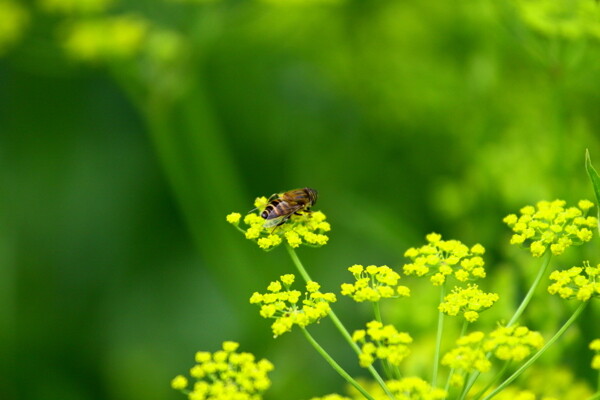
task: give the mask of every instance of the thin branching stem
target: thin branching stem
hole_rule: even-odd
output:
[[[444,317],[444,313],[440,310],[438,310],[438,315],[437,332],[435,349],[434,356],[433,368],[432,379],[432,387],[436,387],[437,383],[437,379],[439,366],[439,361],[441,349],[441,343],[443,335]],[[446,284],[442,283],[440,290],[440,304],[444,301]]]
[[[509,327],[513,325],[520,317],[531,300],[534,294],[542,279],[545,275],[552,257],[552,251],[547,250],[543,256],[542,263],[540,267],[537,275],[528,292],[517,309],[512,317],[506,326]]]
[[[449,372],[445,388],[446,393],[448,393],[452,377],[454,373],[454,368],[451,368]],[[459,337],[460,338],[462,338],[466,333],[468,326],[469,322],[465,319],[463,323]]]
[[[582,302],[572,315],[563,325],[549,341],[524,364],[508,378],[493,391],[482,400],[488,400],[492,398],[510,384],[528,368],[552,345],[556,342],[581,314],[588,302]]]
[[[305,327],[300,327],[303,333],[308,341],[316,350],[331,366],[338,373],[360,392],[366,399],[370,400],[374,400],[374,398],[355,380],[326,352],[310,334]]]
[[[547,250],[543,256],[542,261],[535,279],[527,293],[506,326],[509,327],[515,324],[525,310],[534,294],[534,293],[541,282],[543,277],[546,275],[552,255],[551,251]],[[463,391],[458,400],[464,400],[464,399],[479,376],[481,372],[475,371],[470,375]],[[488,360],[492,353],[487,353],[486,357]]]
[[[350,334],[341,322],[333,310],[330,310],[328,314],[334,324],[339,331],[358,356],[362,353],[360,348],[352,339]],[[292,260],[299,272],[306,282],[313,281],[310,277],[296,253],[294,249],[290,245],[286,243],[286,248]],[[385,383],[383,379],[371,364],[368,369],[374,379],[378,382],[389,398],[393,400],[395,398]]]

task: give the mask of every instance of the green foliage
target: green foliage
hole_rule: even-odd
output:
[[[245,209],[254,197],[308,185],[320,191],[319,205],[335,228],[325,252],[299,249],[315,277],[330,290],[348,279],[346,265],[400,262],[404,249],[430,231],[487,247],[489,277],[502,285],[506,296],[476,321],[483,324],[508,314],[533,279],[534,269],[514,269],[526,256],[496,240],[507,232],[497,221],[513,209],[541,198],[574,200],[592,195],[581,164],[583,149],[598,155],[600,52],[596,31],[598,6],[594,0],[441,2],[383,1],[80,0],[0,1],[0,305],[0,374],[0,398],[123,399],[177,399],[166,383],[197,347],[216,348],[226,334],[279,365],[270,394],[277,400],[292,392],[300,399],[337,390],[336,374],[305,354],[299,338],[283,336],[277,349],[268,342],[269,330],[254,318],[256,312],[245,300],[260,284],[286,271],[289,261],[278,247],[266,259],[258,247],[246,244],[223,221],[223,214]],[[439,296],[425,282],[414,289],[425,295],[419,302],[407,298],[408,309],[386,310],[412,333],[424,336],[423,349],[432,348],[436,316],[428,313]],[[563,351],[571,355],[567,365],[590,383],[588,343],[597,336],[597,308],[589,307],[577,323],[583,340],[573,335],[544,362],[551,364]],[[562,310],[532,301],[529,320],[549,331],[564,319]],[[565,267],[596,254],[594,245],[561,254]],[[324,326],[318,326],[326,343],[339,350],[339,339]],[[346,321],[359,330],[370,303]],[[297,375],[315,372],[312,386],[297,381]],[[416,372],[432,358],[407,360]],[[337,306],[349,308],[346,297]]]

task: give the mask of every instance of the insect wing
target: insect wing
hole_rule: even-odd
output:
[[[264,228],[267,228],[276,226],[280,225],[284,223],[295,213],[303,208],[303,206],[301,205],[295,205],[295,206],[291,208],[283,215],[278,216],[271,219],[267,219],[263,225]]]
[[[281,216],[271,219],[267,219],[263,225],[264,228],[268,228],[277,226],[283,223],[288,219],[289,219],[291,215],[281,215]]]

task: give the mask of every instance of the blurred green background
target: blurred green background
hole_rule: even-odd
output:
[[[269,325],[248,302],[249,296],[294,267],[282,248],[265,254],[224,221],[229,211],[248,212],[255,197],[303,186],[319,189],[318,209],[326,213],[333,229],[327,247],[298,250],[312,277],[332,292],[351,279],[345,268],[356,263],[401,266],[405,249],[422,244],[425,234],[434,231],[469,244],[484,244],[490,278],[482,285],[500,293],[502,300],[477,326],[484,328],[509,315],[538,265],[522,250],[508,248],[509,234],[500,219],[537,200],[594,198],[583,167],[586,147],[600,167],[600,9],[594,0],[450,1],[445,2],[332,0],[208,1],[0,0],[0,399],[176,399],[182,396],[169,388],[169,379],[191,367],[195,350],[216,350],[224,339],[241,342],[241,349],[269,359],[276,365],[267,399],[299,400],[341,390],[342,381],[295,332],[272,340]],[[412,302],[389,303],[383,311],[417,339],[406,370],[428,378],[435,326],[437,294],[416,282]],[[568,367],[581,385],[594,385],[587,343],[600,335],[598,306],[593,304],[557,350],[541,359],[542,377]],[[570,314],[570,305],[544,295],[533,303],[526,323],[548,335]],[[328,320],[313,328],[313,333],[354,375],[364,374]],[[352,331],[368,321],[370,309],[340,298],[337,313]],[[598,240],[553,260],[554,268],[579,264],[584,257],[598,263]],[[575,386],[567,372],[563,386]]]

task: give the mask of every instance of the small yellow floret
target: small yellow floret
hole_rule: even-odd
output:
[[[232,224],[238,224],[241,218],[241,214],[239,213],[237,213],[233,212],[235,213],[230,213],[226,218],[227,222],[231,223]]]
[[[181,375],[177,375],[171,382],[171,387],[176,390],[181,390],[186,388],[188,384],[188,379]]]

